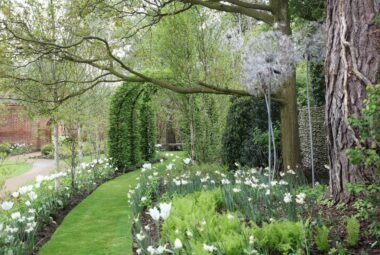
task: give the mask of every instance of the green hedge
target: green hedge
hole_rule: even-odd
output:
[[[117,89],[114,94],[111,102],[110,117],[109,140],[109,152],[115,165],[122,171],[129,171],[134,169],[140,165],[143,161],[149,161],[153,159],[154,155],[154,150],[156,129],[154,113],[150,103],[150,95],[155,92],[148,86],[136,85],[132,83],[125,83]]]

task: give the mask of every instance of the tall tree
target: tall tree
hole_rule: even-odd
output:
[[[142,84],[151,83],[166,89],[185,94],[204,93],[247,96],[247,92],[205,82],[204,80],[197,79],[186,81],[185,86],[171,83],[164,80],[151,77],[139,69],[132,56],[123,53],[121,58],[118,53],[127,51],[124,46],[142,30],[160,21],[164,17],[178,14],[187,10],[196,5],[228,13],[236,13],[250,17],[274,27],[289,35],[291,34],[289,9],[287,0],[270,0],[268,4],[263,2],[254,3],[237,0],[212,1],[190,0],[124,1],[115,2],[111,1],[71,1],[67,4],[67,8],[61,11],[62,15],[61,29],[62,33],[73,33],[73,40],[48,40],[44,35],[43,24],[34,27],[29,24],[33,19],[8,12],[13,1],[6,0],[2,7],[7,18],[0,20],[2,33],[5,40],[14,45],[22,45],[22,47],[14,47],[14,52],[21,55],[26,54],[36,56],[48,54],[63,60],[67,60],[92,66],[102,71],[100,78],[110,75],[116,76],[124,81],[138,81]],[[284,166],[294,167],[299,164],[300,158],[295,81],[295,74],[288,80],[278,95],[273,95],[272,100],[280,103],[283,158]],[[109,24],[116,25],[111,28]],[[27,4],[33,5],[34,1]],[[109,26],[106,30],[104,26]]]
[[[357,132],[348,125],[348,117],[355,115],[360,115],[363,108],[363,102],[366,97],[366,86],[372,86],[378,82],[378,75],[380,64],[380,57],[378,45],[379,41],[379,26],[374,21],[380,10],[380,1],[376,0],[329,0],[327,7],[327,28],[328,34],[326,68],[326,122],[330,167],[330,176],[329,195],[336,200],[346,201],[350,199],[347,184],[373,180],[375,174],[363,165],[354,165],[350,162],[345,153],[346,149],[359,144]]]

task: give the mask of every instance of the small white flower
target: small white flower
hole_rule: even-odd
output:
[[[296,196],[296,203],[300,204],[304,204],[304,201],[306,197],[306,194],[305,193],[301,193],[297,195]]]
[[[21,218],[21,213],[19,212],[15,212],[11,214],[11,218],[14,220],[16,220],[20,218]]]
[[[183,247],[182,243],[180,239],[176,238],[174,242],[174,249],[181,249]]]
[[[146,170],[148,170],[152,169],[152,164],[150,163],[147,163],[143,164],[142,168]]]
[[[160,209],[160,217],[164,220],[165,220],[169,217],[171,209],[171,203],[162,203],[159,205]]]
[[[203,249],[208,252],[212,252],[217,250],[217,248],[213,245],[209,245],[204,243],[203,245]]]
[[[183,162],[187,165],[190,164],[191,160],[190,158],[186,158],[184,160],[183,158]]]
[[[12,195],[14,198],[18,198],[19,196],[19,192],[13,192]]]
[[[267,189],[265,195],[270,195],[271,193],[270,189]]]
[[[151,216],[153,220],[158,221],[160,217],[160,213],[158,209],[155,206],[154,208],[151,208],[148,210],[148,214]]]
[[[144,240],[145,239],[145,235],[142,233],[137,233],[136,236],[136,238],[140,241]]]
[[[280,172],[280,176],[282,177],[286,175],[285,174],[284,172]]]
[[[28,193],[29,198],[32,202],[33,201],[37,199],[37,194],[35,192],[31,191],[32,192]]]
[[[173,169],[174,165],[175,164],[169,163],[166,168],[166,169],[170,171],[171,170]]]
[[[285,203],[290,203],[292,200],[292,195],[289,193],[285,193],[284,200]]]
[[[251,245],[255,243],[256,240],[254,236],[250,236],[249,239],[249,244],[251,244]]]
[[[147,199],[148,198],[144,196],[142,197],[141,198],[141,202],[145,202]]]
[[[192,237],[193,235],[191,231],[188,230],[185,232],[188,237]]]
[[[10,201],[5,201],[1,204],[1,208],[6,211],[7,211],[13,208],[14,203]]]
[[[230,184],[230,181],[227,179],[223,179],[222,178],[221,183],[225,185]]]
[[[26,201],[25,202],[26,207],[27,206],[31,206],[31,202],[28,200]]]
[[[237,188],[233,188],[233,192],[235,193],[239,193],[241,190],[242,189]]]
[[[230,220],[234,220],[235,218],[233,215],[229,214],[228,213],[227,218]]]

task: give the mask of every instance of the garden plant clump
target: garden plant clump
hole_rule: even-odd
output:
[[[356,251],[360,236],[358,229],[360,224],[355,215],[339,223],[339,219],[345,218],[332,207],[328,209],[324,195],[326,186],[318,185],[314,188],[298,185],[296,172],[291,169],[280,173],[276,179],[269,182],[269,170],[261,168],[239,168],[233,174],[219,165],[192,165],[190,159],[183,159],[182,164],[178,165],[179,158],[174,158],[175,162],[163,163],[159,166],[144,165],[137,186],[129,190],[128,197],[133,213],[134,254],[141,254],[311,254],[320,253],[339,254],[346,249]],[[334,225],[340,232],[335,230]]]
[[[38,234],[48,224],[56,224],[55,217],[62,210],[69,206],[74,201],[78,194],[89,194],[100,184],[114,177],[117,170],[109,163],[110,159],[106,158],[87,163],[85,163],[76,169],[75,186],[72,186],[72,176],[70,176],[70,171],[57,173],[46,176],[37,176],[35,183],[27,186],[22,186],[16,191],[10,194],[1,202],[0,215],[0,254],[28,254],[32,252],[38,240]]]

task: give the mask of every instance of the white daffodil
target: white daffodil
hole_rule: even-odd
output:
[[[20,192],[13,192],[12,195],[14,198],[18,198],[20,194],[18,193]]]
[[[184,160],[183,158],[183,162],[187,165],[190,164],[191,160],[190,158],[186,158]]]
[[[6,211],[7,211],[13,208],[14,203],[10,201],[5,201],[1,204],[1,208]]]
[[[141,241],[145,239],[145,235],[142,233],[137,233],[136,236],[137,240]]]
[[[31,191],[32,192],[28,193],[29,198],[32,202],[33,201],[37,199],[37,194],[35,192]]]
[[[306,197],[306,194],[304,193],[298,193],[300,194],[296,195],[296,203],[300,204],[304,204],[304,201]]]
[[[290,203],[292,200],[292,195],[289,193],[285,193],[284,200],[285,203]]]
[[[181,249],[183,247],[182,243],[180,239],[176,238],[174,242],[174,249]]]
[[[217,248],[213,245],[209,245],[204,243],[203,245],[203,249],[206,251],[211,253],[217,250]]]
[[[16,220],[20,218],[21,218],[21,213],[19,212],[15,212],[11,214],[11,218],[14,220]]]

